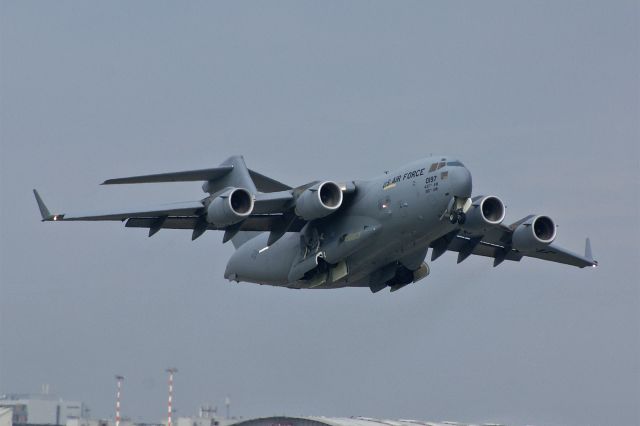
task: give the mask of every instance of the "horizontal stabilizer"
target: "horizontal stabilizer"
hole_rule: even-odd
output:
[[[159,183],[166,182],[202,181],[211,181],[217,179],[226,175],[234,169],[233,165],[223,165],[213,168],[175,172],[173,172],[129,177],[110,179],[103,182],[102,185],[119,184]]]
[[[283,191],[287,191],[293,188],[285,184],[266,176],[259,173],[253,170],[249,169],[248,171],[250,176],[254,183],[258,191],[266,193]]]

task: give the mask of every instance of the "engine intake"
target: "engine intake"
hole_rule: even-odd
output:
[[[301,193],[296,201],[295,210],[296,215],[308,221],[324,217],[336,211],[341,206],[343,199],[343,194],[341,188],[335,183],[330,181],[326,181],[315,185]]]
[[[206,218],[207,222],[220,226],[226,226],[238,223],[247,217],[251,214],[254,206],[254,198],[248,190],[241,188],[231,188],[214,198],[209,205],[207,209]]]
[[[501,224],[505,217],[505,207],[501,199],[495,196],[479,196],[474,199],[470,208],[466,213],[466,219],[464,225],[464,229],[475,230],[482,230],[486,227]]]
[[[555,240],[556,234],[556,226],[552,219],[547,216],[538,215],[532,217],[521,224],[514,230],[512,237],[512,245],[515,249],[523,252],[536,250],[545,247]]]

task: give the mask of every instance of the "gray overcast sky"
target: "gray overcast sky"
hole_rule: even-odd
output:
[[[530,423],[543,425],[640,424],[639,178],[640,100],[640,7],[638,2],[161,2],[35,2],[3,0],[0,4],[1,67],[0,268],[0,392],[37,392],[43,382],[63,398],[87,401],[94,416],[113,417],[114,373],[125,374],[123,412],[134,419],[159,420],[165,414],[165,367],[177,365],[175,404],[179,415],[194,414],[201,403],[223,404],[225,394],[231,395],[234,413],[247,416],[280,413]],[[588,235],[602,267],[587,271],[530,259],[493,268],[489,259],[473,258],[458,266],[452,253],[433,263],[430,278],[394,294],[370,294],[369,290],[300,291],[226,282],[221,275],[233,247],[221,244],[222,234],[210,232],[192,243],[188,232],[164,231],[149,240],[144,230],[127,230],[119,223],[41,223],[30,189],[37,187],[53,210],[94,209],[200,199],[199,183],[110,187],[97,186],[105,178],[214,166],[236,152],[245,155],[248,166],[292,185],[316,179],[366,178],[430,153],[446,153],[462,159],[474,175],[474,194],[496,194],[505,199],[509,224],[529,213],[548,213],[560,224],[557,243],[580,252]]]

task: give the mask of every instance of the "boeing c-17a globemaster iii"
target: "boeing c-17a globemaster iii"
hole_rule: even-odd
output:
[[[586,240],[584,255],[576,254],[555,245],[556,225],[550,217],[543,215],[529,215],[509,225],[504,225],[505,207],[500,198],[490,195],[472,196],[472,176],[459,160],[444,156],[434,156],[416,161],[372,179],[343,182],[316,181],[297,187],[291,187],[247,168],[242,156],[233,156],[215,168],[105,180],[104,185],[169,182],[202,181],[206,197],[198,201],[167,204],[139,210],[111,211],[90,214],[80,213],[51,214],[38,193],[34,191],[43,221],[92,221],[109,220],[126,221],[126,228],[149,228],[149,237],[164,229],[184,229],[192,231],[192,240],[209,230],[224,230],[223,242],[231,241],[236,249],[227,264],[224,275],[228,280],[294,288],[325,289],[347,287],[367,287],[376,292],[388,287],[392,292],[429,275],[429,267],[425,261],[431,247],[431,262],[447,251],[458,252],[458,264],[473,254],[493,258],[494,267],[505,261],[520,261],[524,256],[581,267],[598,265],[591,255],[590,241]]]

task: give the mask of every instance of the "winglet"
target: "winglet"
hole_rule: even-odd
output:
[[[591,247],[590,238],[586,238],[585,245],[585,255],[584,253],[585,258],[592,262],[592,266],[595,267],[598,265],[598,261],[594,260]]]
[[[43,221],[55,220],[55,215],[52,215],[50,212],[42,199],[36,189],[33,189],[33,192],[40,211],[41,216]]]

